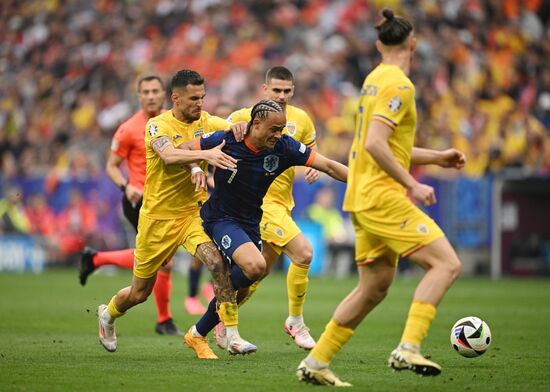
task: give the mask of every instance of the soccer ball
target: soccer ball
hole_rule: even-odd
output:
[[[450,341],[453,348],[461,355],[465,357],[478,357],[486,352],[491,342],[491,332],[488,325],[482,320],[477,317],[470,316],[460,319],[453,325],[450,336]]]

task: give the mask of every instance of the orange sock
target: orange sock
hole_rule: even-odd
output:
[[[134,263],[134,248],[114,251],[97,252],[93,259],[93,264],[95,268],[105,265],[114,265],[126,269],[133,269]]]
[[[172,318],[169,306],[171,291],[172,282],[171,281],[171,273],[157,272],[157,277],[156,282],[153,289],[154,296],[157,309],[157,323],[161,323],[167,320]]]

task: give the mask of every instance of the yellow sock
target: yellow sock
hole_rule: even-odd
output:
[[[291,262],[287,274],[287,285],[289,304],[289,316],[301,316],[303,313],[303,306],[308,286],[309,279],[308,278],[309,266],[301,266]]]
[[[257,281],[256,281],[248,288],[248,292],[246,296],[242,299],[238,305],[239,307],[243,305],[243,304],[247,302],[257,289],[261,281],[259,280]]]
[[[332,359],[351,338],[354,334],[354,330],[337,324],[332,318],[328,324],[327,324],[323,333],[315,346],[309,355],[310,356],[319,363],[328,365]]]
[[[420,346],[422,341],[424,340],[427,335],[432,322],[436,314],[436,308],[433,304],[417,301],[413,301],[410,308],[404,331],[401,339],[401,343],[408,343]]]
[[[113,296],[109,303],[107,308],[109,315],[113,318],[117,318],[122,316],[126,313],[125,312],[121,312],[116,308],[115,301],[116,296],[117,295]]]
[[[219,317],[226,327],[234,327],[238,325],[238,308],[237,304],[235,304],[228,302],[224,302],[220,304],[218,311]]]

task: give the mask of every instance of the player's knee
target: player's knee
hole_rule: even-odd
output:
[[[374,306],[378,305],[387,295],[388,293],[388,287],[372,287],[367,289],[366,288],[365,298],[366,296],[366,301],[369,305]]]
[[[463,267],[461,261],[457,258],[450,263],[449,264],[449,269],[451,276],[452,281],[456,280],[460,275],[462,272]]]
[[[145,290],[138,290],[140,291],[136,291],[132,292],[132,297],[133,301],[131,301],[135,304],[139,304],[142,303],[146,301],[150,294],[150,292],[148,292]]]
[[[244,271],[246,276],[251,280],[256,281],[264,277],[267,271],[265,260],[262,259],[252,260],[248,263]]]
[[[308,243],[308,246],[303,247],[300,252],[296,255],[295,260],[293,260],[293,262],[299,265],[310,265],[312,260],[313,254],[313,252],[311,247]]]

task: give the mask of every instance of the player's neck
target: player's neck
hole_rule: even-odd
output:
[[[251,133],[247,135],[246,134],[244,142],[253,152],[258,152],[267,148],[260,140],[254,137],[253,133]]]
[[[382,63],[388,65],[394,65],[398,67],[407,75],[409,75],[410,69],[410,53],[407,51],[394,51],[384,54],[382,59]]]
[[[182,114],[182,113],[173,109],[172,108],[172,113],[173,117],[174,117],[181,122],[185,123],[186,124],[190,124],[197,120],[190,119]]]
[[[153,112],[148,112],[144,110],[143,110],[145,117],[149,119],[157,116],[161,114],[161,110]]]

